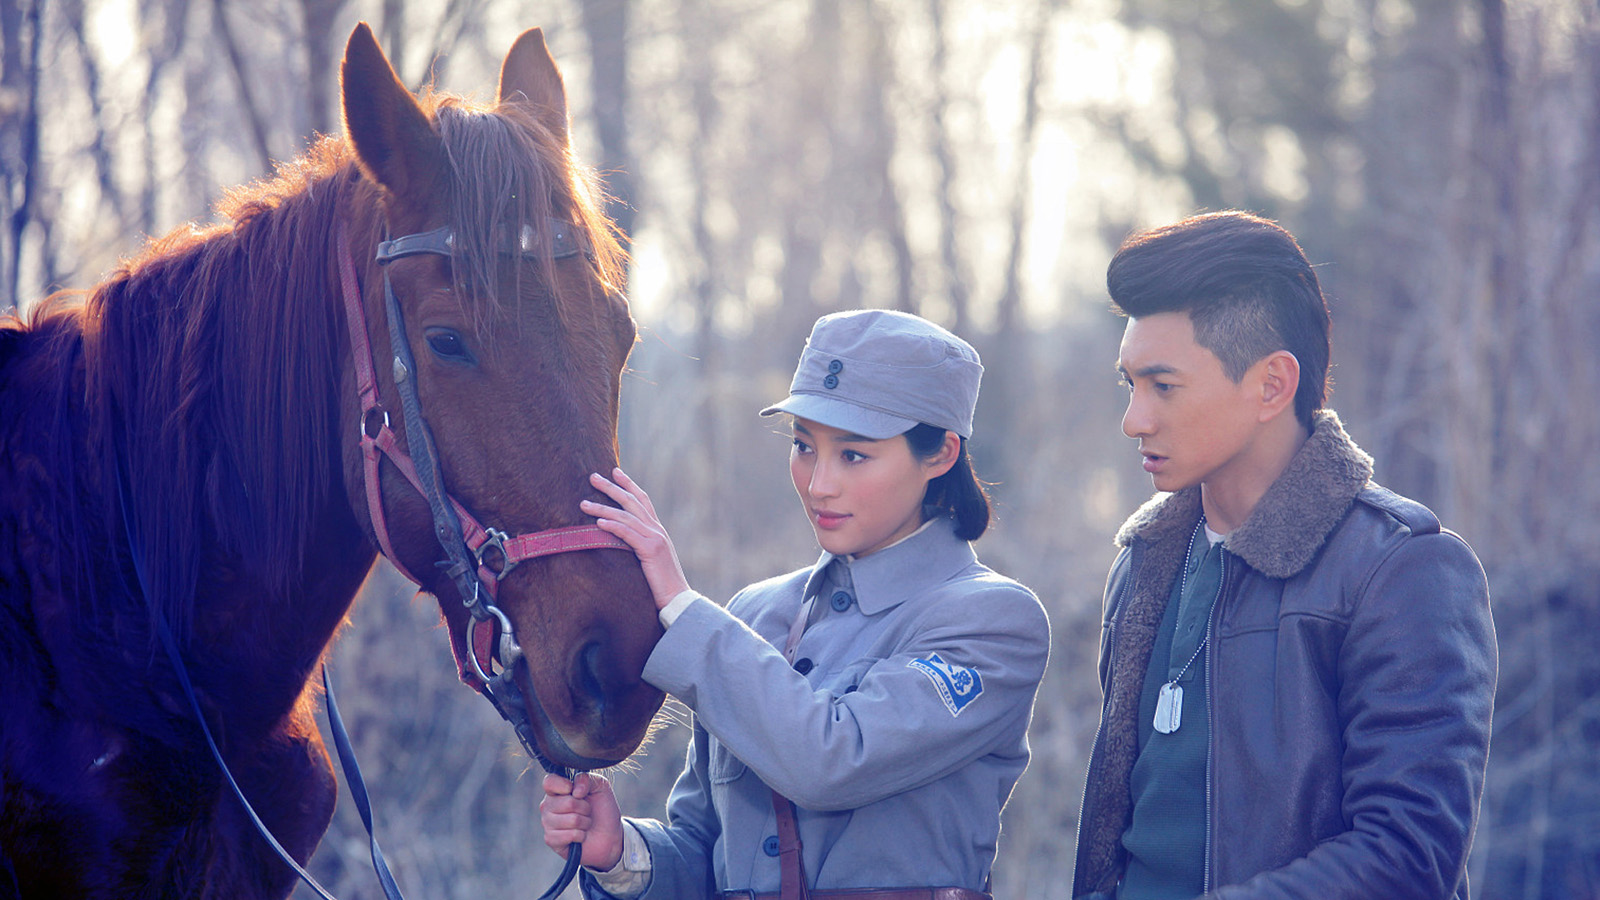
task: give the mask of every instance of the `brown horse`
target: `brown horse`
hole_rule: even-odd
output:
[[[46,298],[23,320],[0,320],[0,897],[285,897],[293,882],[224,786],[158,637],[161,624],[175,635],[221,753],[268,826],[299,861],[309,858],[332,816],[335,780],[312,717],[315,695],[307,685],[382,545],[439,600],[457,659],[470,660],[468,609],[441,557],[428,503],[387,456],[365,473],[374,437],[389,437],[478,521],[512,534],[579,525],[588,474],[615,466],[620,376],[636,332],[618,285],[621,254],[590,177],[570,159],[564,85],[537,29],[520,36],[504,60],[495,104],[406,91],[364,24],[347,43],[341,91],[348,139],[324,138],[265,182],[233,192],[219,206],[225,225],[180,229],[153,242],[92,291]],[[526,660],[511,670],[536,751],[557,764],[589,768],[621,761],[637,747],[662,697],[638,676],[660,631],[642,574],[631,552],[604,548],[537,557],[505,572],[496,596]],[[400,423],[397,380],[414,384],[437,450],[437,467],[423,463],[421,430]],[[392,364],[385,290],[392,290],[413,359],[404,369]]]

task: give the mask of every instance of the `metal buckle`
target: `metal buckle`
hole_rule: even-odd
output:
[[[485,604],[483,609],[497,619],[500,628],[498,653],[501,672],[510,672],[522,655],[520,648],[514,637],[513,627],[508,617],[497,607],[491,604]],[[475,637],[475,630],[478,625],[488,621],[487,615],[484,619],[474,618],[469,621],[467,628],[467,654],[473,668],[479,679],[486,683],[493,681],[497,676],[484,671],[478,660]],[[496,661],[491,658],[491,664]]]
[[[386,410],[374,407],[365,411],[358,425],[359,437],[366,440],[375,440],[381,435],[382,431],[390,428],[389,416]],[[378,416],[381,416],[381,426],[374,428]]]
[[[505,549],[505,543],[512,538],[503,531],[492,527],[484,529],[487,539],[476,551],[476,556],[479,567],[486,570],[495,576],[497,582],[503,579],[519,562],[510,558]],[[498,570],[487,561],[486,556],[490,549],[497,550],[500,556],[501,566]]]

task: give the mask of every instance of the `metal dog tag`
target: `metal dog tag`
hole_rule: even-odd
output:
[[[1158,694],[1158,700],[1153,723],[1154,730],[1163,734],[1170,734],[1179,729],[1181,722],[1183,691],[1182,687],[1173,681],[1162,685]]]

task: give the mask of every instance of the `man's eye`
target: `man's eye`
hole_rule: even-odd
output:
[[[463,337],[456,331],[444,328],[437,328],[428,330],[426,339],[431,352],[438,358],[447,362],[471,364],[475,362]]]

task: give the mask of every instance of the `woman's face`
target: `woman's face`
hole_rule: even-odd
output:
[[[794,418],[792,425],[794,442],[790,459],[791,478],[822,548],[836,555],[864,556],[889,545],[914,532],[922,523],[922,505],[928,483],[952,468],[959,450],[959,439],[949,432],[943,450],[931,459],[917,459],[903,434],[879,441],[804,419]]]

